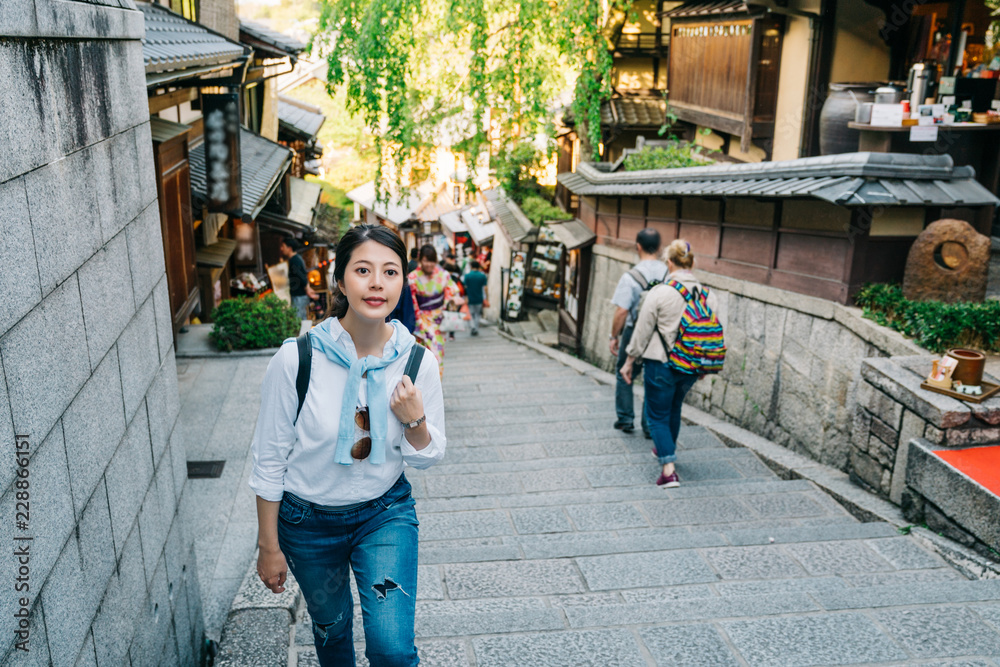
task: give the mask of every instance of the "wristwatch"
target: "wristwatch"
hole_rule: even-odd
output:
[[[409,422],[400,422],[406,429],[410,429],[418,427],[421,424],[426,420],[426,414],[416,420]]]

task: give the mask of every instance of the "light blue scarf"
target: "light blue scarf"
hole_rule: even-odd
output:
[[[322,352],[333,362],[350,370],[344,390],[335,460],[340,465],[352,465],[353,460],[350,451],[355,441],[355,416],[362,377],[367,371],[368,387],[368,397],[372,447],[368,460],[375,465],[384,464],[389,412],[389,402],[385,384],[385,367],[408,353],[415,342],[413,335],[397,320],[390,322],[395,330],[395,342],[392,349],[382,357],[368,356],[358,360],[356,350],[349,350],[330,332],[333,318],[329,318],[310,330],[312,347]]]

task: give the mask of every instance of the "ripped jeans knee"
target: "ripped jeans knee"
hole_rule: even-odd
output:
[[[349,635],[353,633],[352,620],[352,611],[342,611],[335,620],[329,623],[320,623],[313,619],[312,622],[312,629],[316,646],[326,646],[328,642],[335,641],[345,635]],[[350,638],[352,642],[354,638]]]

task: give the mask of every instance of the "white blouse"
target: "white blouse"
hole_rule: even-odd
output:
[[[269,364],[262,385],[262,399],[252,447],[253,469],[248,483],[255,494],[268,501],[280,501],[285,490],[305,500],[328,506],[349,505],[378,498],[391,488],[406,466],[425,469],[443,458],[446,447],[444,407],[438,362],[432,353],[424,353],[415,384],[421,391],[431,443],[419,452],[405,439],[405,429],[390,408],[384,464],[372,465],[367,459],[345,466],[334,462],[344,390],[349,370],[331,361],[319,350],[313,349],[310,382],[303,406],[296,423],[295,418],[298,401],[295,384],[298,367],[297,344],[291,340],[282,345]],[[408,357],[408,352],[385,368],[385,388],[388,400],[402,378]],[[337,321],[332,321],[331,332],[347,349],[354,350],[353,340]],[[367,379],[362,377],[357,407],[367,406]],[[382,353],[390,354],[395,344],[395,332]],[[369,434],[356,427],[355,440]]]

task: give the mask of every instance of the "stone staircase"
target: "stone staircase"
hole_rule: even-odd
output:
[[[449,442],[445,462],[427,471],[407,471],[416,497],[421,539],[416,631],[423,665],[532,666],[559,665],[701,665],[954,664],[944,659],[964,657],[962,664],[993,665],[1000,655],[1000,580],[970,581],[888,523],[861,523],[809,481],[780,479],[749,450],[727,447],[704,428],[684,427],[679,443],[681,488],[664,490],[654,486],[658,471],[647,439],[613,430],[613,390],[531,350],[500,338],[491,328],[474,340],[463,334],[447,347],[444,380]],[[316,665],[307,613],[302,608],[294,633],[291,659],[299,665]],[[365,664],[360,610],[356,608],[355,627],[360,666]]]
[[[529,312],[524,320],[517,322],[503,322],[502,327],[506,332],[515,337],[554,347],[558,346],[558,313],[552,309],[534,312]]]

